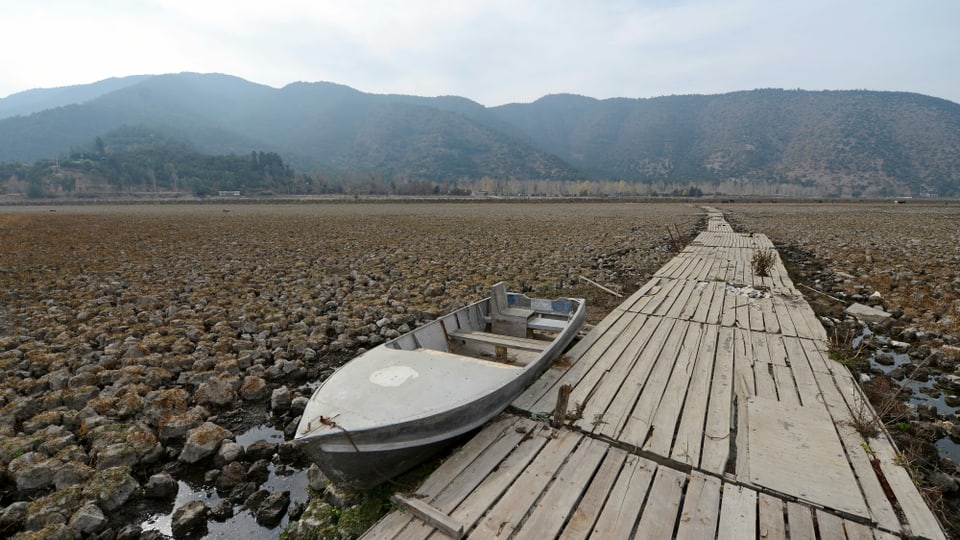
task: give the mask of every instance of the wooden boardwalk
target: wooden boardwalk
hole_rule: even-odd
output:
[[[445,461],[420,487],[415,497],[459,525],[471,538],[816,538],[881,539],[907,537],[944,538],[943,531],[899,461],[895,447],[885,432],[866,441],[854,427],[854,418],[872,418],[873,412],[846,368],[828,359],[825,330],[787,275],[767,237],[734,233],[718,211],[709,209],[707,230],[655,274],[654,278],[619,306],[513,403],[509,413],[498,418]],[[409,512],[396,511],[383,518],[363,538],[442,538],[441,533]],[[562,386],[571,387],[566,426],[554,430],[547,421]],[[768,250],[776,260],[767,278],[755,275],[750,261],[758,250]]]

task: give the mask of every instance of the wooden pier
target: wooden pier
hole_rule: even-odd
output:
[[[442,522],[472,538],[576,538],[883,539],[909,537],[944,538],[944,532],[900,462],[895,446],[884,431],[866,440],[854,426],[874,418],[874,412],[846,368],[828,358],[826,332],[788,276],[771,242],[763,235],[734,233],[719,212],[708,208],[708,228],[609,315],[511,405],[510,409],[448,458],[420,487],[414,496],[436,519],[423,519],[403,509],[385,516],[363,538],[445,538],[430,522]],[[758,250],[770,253],[775,260],[766,277],[756,276],[750,263]],[[556,429],[549,424],[562,387],[569,397],[564,425]]]

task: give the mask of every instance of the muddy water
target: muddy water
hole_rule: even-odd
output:
[[[194,501],[202,501],[211,508],[218,504],[221,499],[213,485],[205,485],[203,481],[204,470],[197,470],[197,474],[178,479],[179,491],[174,504],[150,515],[142,525],[143,531],[156,530],[168,536],[172,536],[171,524],[173,511],[184,504]],[[237,540],[251,538],[276,538],[289,521],[289,516],[285,514],[279,525],[272,529],[260,526],[251,512],[242,504],[234,504],[234,516],[223,522],[208,520],[207,534],[196,538]],[[308,487],[305,464],[301,467],[271,463],[269,467],[269,479],[259,487],[269,491],[278,491],[285,490],[290,492],[290,508],[299,503],[307,504],[308,500]],[[257,440],[265,440],[272,443],[282,443],[284,439],[281,431],[269,425],[258,425],[236,436],[236,442],[245,448]]]

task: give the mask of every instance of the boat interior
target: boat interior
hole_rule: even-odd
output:
[[[503,282],[493,285],[491,297],[469,305],[421,327],[388,343],[389,347],[405,350],[429,349],[522,367],[537,359],[550,345],[559,333],[569,324],[568,320],[577,309],[569,299],[553,300],[531,299],[521,293],[508,293]]]

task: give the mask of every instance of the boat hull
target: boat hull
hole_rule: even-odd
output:
[[[340,426],[337,415],[332,409],[320,416],[322,428],[318,429],[307,417],[312,415],[306,411],[296,438],[304,453],[321,468],[331,481],[340,486],[351,489],[366,489],[405,472],[435,456],[462,436],[477,429],[501,412],[541,374],[562,353],[575,337],[585,317],[584,304],[580,301],[576,312],[571,312],[568,327],[557,335],[536,360],[523,368],[513,368],[517,374],[495,388],[455,407],[441,408],[431,413],[397,422],[386,422],[357,429]],[[312,400],[325,391],[321,385]],[[378,395],[370,395],[369,399],[378,400]],[[332,376],[324,385],[334,383]],[[445,384],[444,380],[437,380],[435,384]],[[456,316],[459,311],[446,317]]]

